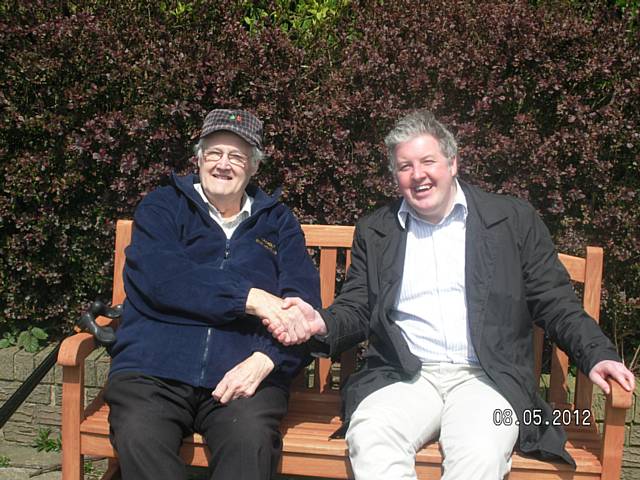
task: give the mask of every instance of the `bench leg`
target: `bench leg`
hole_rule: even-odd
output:
[[[83,366],[63,367],[62,438],[62,477],[66,480],[82,480],[84,476],[83,461],[80,448],[80,424],[84,408],[84,403]]]
[[[622,455],[624,444],[626,409],[620,409],[608,408],[606,413],[602,443],[601,457],[602,469],[602,480],[619,480],[621,475]]]

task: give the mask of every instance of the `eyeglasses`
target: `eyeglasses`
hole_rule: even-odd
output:
[[[216,149],[210,149],[203,152],[205,162],[220,162],[226,153],[229,162],[233,165],[241,167],[245,167],[248,162],[248,158],[244,155],[240,153],[236,152],[226,152]]]

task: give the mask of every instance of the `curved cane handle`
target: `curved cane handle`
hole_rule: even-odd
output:
[[[109,307],[99,300],[95,300],[91,305],[89,309],[82,314],[76,323],[81,329],[90,333],[94,336],[96,342],[100,345],[107,347],[113,344],[116,339],[114,330],[110,327],[103,327],[97,324],[96,319],[97,316],[105,316],[112,319],[119,318],[122,313],[122,305],[117,305],[113,307]]]

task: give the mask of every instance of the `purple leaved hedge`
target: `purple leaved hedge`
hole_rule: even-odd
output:
[[[186,2],[190,8],[181,12],[129,2],[76,2],[80,5],[35,0],[4,8],[0,20],[0,331],[37,323],[51,328],[71,321],[93,297],[109,298],[115,219],[130,216],[143,195],[166,180],[168,172],[195,172],[192,148],[205,112],[214,107],[246,107],[265,119],[269,162],[262,167],[258,182],[269,191],[283,184],[286,200],[303,222],[349,224],[397,194],[387,168],[382,139],[398,115],[415,108],[429,107],[454,129],[461,144],[461,177],[486,189],[527,198],[541,212],[561,251],[583,255],[586,244],[605,248],[605,284],[602,322],[609,333],[623,340],[627,354],[638,344],[640,264],[639,206],[640,166],[640,33],[604,7],[585,16],[555,1],[534,6],[525,1],[352,1],[332,27],[332,33],[301,45],[268,17],[250,31],[243,20],[243,1]]]

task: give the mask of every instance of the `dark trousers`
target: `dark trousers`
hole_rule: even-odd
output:
[[[241,480],[269,480],[277,467],[282,447],[279,425],[287,410],[288,393],[280,388],[272,386],[260,387],[252,397],[233,400],[225,406],[212,399],[210,389],[196,388],[180,382],[126,372],[111,376],[105,392],[105,399],[110,407],[109,421],[111,442],[118,454],[123,480],[178,480],[187,478],[186,466],[178,454],[183,438],[195,432],[202,434],[211,452],[209,475],[210,480],[236,479]]]

